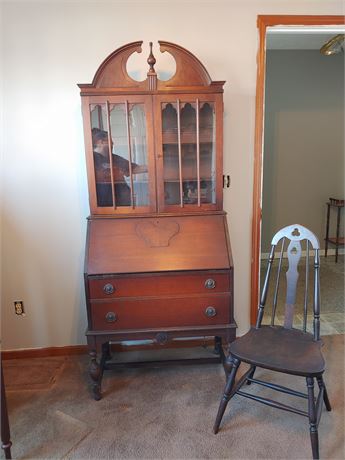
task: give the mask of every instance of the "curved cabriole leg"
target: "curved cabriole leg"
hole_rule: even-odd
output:
[[[100,400],[101,398],[101,385],[102,371],[100,366],[97,360],[97,354],[95,350],[93,350],[89,353],[91,358],[91,359],[89,367],[89,374],[91,378],[92,382],[92,387],[93,395],[95,400]]]
[[[231,396],[231,391],[235,382],[235,378],[238,368],[240,364],[240,360],[232,357],[227,357],[226,361],[231,369],[225,387],[223,396],[220,403],[216,419],[213,430],[216,435],[219,429],[220,424],[224,413]]]
[[[310,436],[311,440],[312,450],[313,459],[319,459],[319,443],[318,439],[317,420],[317,416],[315,400],[314,393],[314,380],[311,376],[306,378],[307,383],[308,395],[308,410],[310,430]]]
[[[332,410],[325,384],[322,376],[320,376],[316,378],[320,389],[323,388],[324,390],[323,398],[327,411],[331,411]]]

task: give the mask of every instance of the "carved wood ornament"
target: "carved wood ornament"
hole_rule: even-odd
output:
[[[208,87],[211,92],[223,92],[224,81],[212,81],[206,69],[200,61],[189,51],[178,45],[164,41],[158,41],[162,53],[167,52],[171,54],[176,62],[176,73],[167,81],[159,80],[154,67],[156,63],[156,58],[153,53],[152,48],[152,42],[150,42],[150,52],[147,60],[149,67],[146,80],[142,81],[137,81],[131,78],[127,72],[127,62],[129,58],[134,52],[142,53],[142,41],[137,41],[125,45],[119,48],[109,55],[102,63],[96,72],[91,84],[78,84],[81,90],[81,94],[91,94],[120,93],[121,89],[125,89],[126,93],[131,92],[138,94],[143,93],[158,92],[166,90],[170,91],[175,87],[181,91],[181,86],[191,88],[195,87],[199,93],[202,87],[207,91]]]

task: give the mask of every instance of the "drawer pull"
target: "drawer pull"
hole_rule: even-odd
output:
[[[115,290],[114,286],[111,284],[109,283],[104,285],[103,290],[107,295],[112,294]]]
[[[217,312],[215,308],[211,306],[208,306],[205,310],[205,315],[208,317],[212,317],[216,316]]]
[[[216,285],[216,283],[214,279],[207,279],[205,282],[205,288],[208,289],[214,289]]]
[[[117,319],[117,315],[113,312],[108,312],[105,316],[106,321],[110,323],[111,322],[115,322]]]
[[[156,335],[156,341],[161,345],[167,343],[168,339],[168,334],[164,332],[161,332]]]

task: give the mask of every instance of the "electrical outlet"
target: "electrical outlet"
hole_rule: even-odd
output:
[[[14,303],[15,309],[15,313],[18,315],[24,316],[25,314],[24,309],[24,305],[23,301],[15,301]]]

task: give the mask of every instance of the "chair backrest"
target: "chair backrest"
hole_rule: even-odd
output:
[[[281,274],[286,270],[286,295],[283,299],[284,315],[284,327],[288,329],[293,328],[294,315],[297,303],[299,308],[303,310],[303,321],[300,325],[305,333],[307,329],[308,307],[309,303],[312,303],[313,309],[313,330],[314,340],[320,340],[320,293],[319,270],[320,263],[319,254],[319,242],[316,236],[308,229],[298,224],[294,224],[286,227],[278,231],[274,236],[271,243],[271,249],[268,260],[268,264],[261,295],[256,328],[260,328],[263,317],[265,304],[267,300],[272,274],[272,269],[276,251],[280,244],[280,254],[278,260],[278,264],[272,296],[271,325],[274,326],[277,312],[277,304],[280,309],[281,297]],[[301,260],[302,253],[305,257],[305,276],[299,276],[298,265]],[[311,251],[313,251],[313,266],[310,267],[309,263],[311,255]],[[313,280],[312,293],[310,287],[310,278],[313,274]],[[297,295],[297,285],[299,288],[298,293],[303,292],[302,296]],[[287,265],[284,256],[284,251],[286,251],[287,259]],[[301,282],[298,284],[299,278]]]

